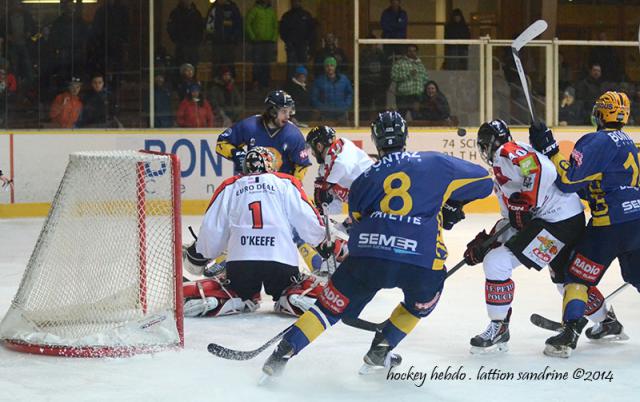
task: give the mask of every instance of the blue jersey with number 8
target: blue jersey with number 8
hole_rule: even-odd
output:
[[[353,182],[349,196],[349,213],[356,223],[350,232],[349,247],[349,256],[364,256],[408,263],[436,270],[443,269],[447,251],[441,236],[442,224],[441,207],[448,199],[466,202],[486,197],[491,194],[493,185],[489,173],[481,166],[437,152],[397,152],[385,156],[361,175]]]

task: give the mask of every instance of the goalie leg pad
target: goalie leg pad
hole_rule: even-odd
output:
[[[314,304],[323,289],[323,285],[316,279],[312,277],[304,277],[299,281],[294,283],[285,289],[274,305],[274,311],[276,312],[288,314],[295,316],[300,316]]]
[[[183,294],[185,299],[184,310],[185,317],[210,316],[216,316],[236,314],[246,312],[255,311],[259,306],[259,302],[252,300],[243,301],[234,291],[225,287],[221,282],[214,279],[206,279],[183,284]]]

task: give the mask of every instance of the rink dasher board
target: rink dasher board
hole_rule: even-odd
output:
[[[222,129],[205,129],[177,130],[132,130],[110,131],[88,130],[52,131],[0,131],[0,169],[8,176],[14,179],[13,191],[0,192],[0,217],[37,216],[46,215],[68,161],[68,155],[73,152],[84,151],[139,149],[177,153],[181,162],[181,186],[183,213],[200,215],[204,212],[213,193],[219,184],[233,174],[233,163],[215,154],[215,142]],[[468,128],[466,137],[457,136],[456,128],[410,129],[407,150],[412,151],[440,151],[485,166],[477,150],[475,138],[476,128]],[[564,154],[568,156],[576,140],[593,129],[588,127],[556,128],[554,134]],[[338,136],[349,138],[371,155],[376,153],[368,129],[338,128]],[[314,178],[317,174],[317,163],[313,160],[303,184],[306,191],[312,195]],[[497,212],[497,204],[494,199],[472,205],[472,212]],[[524,128],[511,130],[516,140],[528,142],[528,131]],[[627,132],[636,142],[640,144],[640,128],[630,128]],[[305,136],[309,129],[302,129]]]

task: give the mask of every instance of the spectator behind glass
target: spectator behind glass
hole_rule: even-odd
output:
[[[597,64],[601,67],[602,73],[602,80],[606,82],[617,82],[622,81],[624,76],[623,69],[624,63],[621,63],[616,50],[616,47],[612,46],[589,46],[589,65]],[[608,39],[605,32],[600,32],[598,35],[597,40],[602,41],[607,41]]]
[[[205,27],[207,35],[212,43],[212,58],[214,71],[219,71],[224,67],[231,69],[232,74],[235,74],[235,69],[236,53],[241,44],[243,29],[243,19],[238,7],[232,0],[218,0],[211,5],[208,12]]]
[[[329,56],[336,60],[338,66],[347,66],[348,60],[343,49],[339,48],[337,39],[333,33],[327,33],[323,41],[321,49],[316,54],[314,61],[314,76],[321,76],[324,72],[324,62]]]
[[[82,98],[83,110],[76,127],[106,128],[113,127],[117,120],[115,120],[117,107],[111,95],[105,87],[104,75],[100,73],[92,75],[91,82],[91,88]]]
[[[392,65],[391,76],[392,81],[396,83],[396,99],[397,109],[404,115],[415,103],[420,101],[426,84],[428,80],[428,76],[425,67],[417,54],[417,46],[412,44],[407,46],[407,55],[399,59]]]
[[[418,102],[415,102],[411,112],[411,116],[413,120],[427,121],[427,122],[445,125],[449,125],[450,121],[450,110],[448,102],[444,94],[440,91],[438,86],[435,81],[428,81],[424,88],[424,95],[422,101]]]
[[[291,0],[291,9],[284,14],[280,22],[280,36],[285,44],[287,59],[287,78],[292,77],[296,66],[306,64],[315,39],[315,21],[309,12],[302,8],[300,0]]]
[[[575,87],[576,100],[582,103],[583,107],[583,116],[585,119],[584,124],[590,124],[591,109],[595,101],[602,93],[602,70],[600,64],[592,64],[589,69],[588,76],[576,84]]]
[[[559,125],[581,125],[585,123],[586,118],[584,115],[584,109],[582,103],[575,100],[575,89],[572,87],[567,87],[564,92],[560,105],[558,119],[559,117]]]
[[[24,84],[29,84],[33,78],[33,64],[31,61],[31,56],[29,51],[30,39],[37,31],[36,25],[31,15],[20,0],[10,0],[9,7],[7,26],[8,39],[7,44],[9,60],[14,72],[16,73],[19,79],[24,80]]]
[[[92,22],[90,43],[87,51],[88,55],[87,71],[109,71],[111,76],[110,83],[110,89],[116,93],[119,88],[119,83],[125,70],[125,50],[129,43],[130,20],[128,7],[123,0],[106,0],[99,3]],[[76,1],[76,18],[80,18],[82,13],[79,11],[80,3]]]
[[[54,74],[64,77],[68,77],[69,75],[80,76],[84,73],[87,60],[86,49],[89,32],[89,28],[82,18],[82,15],[78,12],[74,12],[73,0],[63,0],[60,2],[61,14],[52,22],[47,42],[51,48],[51,55],[53,59],[44,61],[41,54],[41,65],[48,62],[50,67],[44,70],[54,70],[52,71],[43,71],[43,73],[50,74]],[[79,2],[79,7],[83,4]]]
[[[218,125],[226,127],[230,126],[234,122],[239,120],[242,107],[242,98],[233,78],[230,68],[223,68],[219,77],[214,78],[210,96],[211,104],[216,110],[215,116],[219,118]]]
[[[247,12],[245,28],[247,38],[251,45],[251,60],[253,63],[253,76],[254,90],[265,90],[269,87],[270,81],[270,64],[275,61],[276,49],[276,43],[278,36],[278,23],[275,11],[271,5],[271,0],[257,0],[254,6]]]
[[[466,70],[468,66],[468,45],[445,45],[445,62],[443,68],[447,70]],[[470,31],[468,26],[460,9],[454,9],[451,14],[450,19],[446,24],[444,38],[447,39],[470,39]]]
[[[296,124],[300,125],[301,122],[308,122],[311,118],[311,100],[307,82],[308,72],[304,66],[300,65],[295,70],[293,77],[288,82],[284,89],[289,94],[290,94],[295,102],[295,110],[296,112],[292,119]]]
[[[382,38],[385,39],[407,39],[407,33],[408,19],[406,11],[400,7],[400,0],[390,0],[390,6],[384,10],[381,16]],[[404,47],[401,45],[385,45],[384,50],[385,54],[389,57],[393,54],[402,54]]]
[[[178,97],[180,101],[188,96],[190,87],[194,84],[197,83],[195,77],[195,70],[194,66],[188,63],[185,63],[180,66],[180,78],[176,86],[176,90]]]
[[[360,80],[361,90],[360,94],[361,104],[361,119],[365,121],[369,120],[373,121],[380,110],[384,110],[386,102],[386,94],[389,83],[387,63],[387,59],[382,49],[382,45],[374,45],[362,46],[360,56]],[[371,32],[367,38],[370,39],[376,37]]]
[[[174,126],[174,118],[171,95],[171,91],[167,87],[164,74],[160,73],[156,73],[154,80],[154,128],[168,128]]]
[[[201,96],[201,89],[200,85],[196,83],[191,85],[189,89],[189,95],[180,103],[176,117],[177,122],[180,127],[200,128],[205,127],[213,127],[214,117],[211,106],[208,101]]]
[[[313,107],[319,111],[321,120],[329,120],[334,121],[338,124],[345,124],[347,121],[347,114],[352,105],[353,99],[353,92],[351,83],[345,75],[336,73],[337,63],[334,57],[328,57],[324,62],[324,74],[317,77],[313,83],[311,94],[311,102]]]
[[[6,68],[0,67],[0,127],[6,127],[7,117],[7,105],[12,103],[13,97],[14,99],[17,89],[17,84],[15,76],[12,74],[7,72]]]
[[[193,2],[186,0],[180,0],[175,8],[171,13],[167,25],[167,30],[171,39],[175,45],[175,59],[176,65],[181,65],[185,63],[189,63],[193,65],[197,65],[199,61],[199,46],[202,40],[204,29],[204,21],[202,15]]]
[[[82,111],[83,106],[79,96],[82,84],[80,79],[73,77],[69,83],[68,90],[56,96],[51,106],[49,115],[53,123],[55,123],[57,127],[64,128],[74,128]]]

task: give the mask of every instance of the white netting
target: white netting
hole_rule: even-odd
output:
[[[179,344],[176,292],[177,263],[174,250],[181,242],[176,237],[174,202],[174,167],[169,156],[130,151],[88,152],[71,154],[69,163],[10,310],[0,325],[0,338],[44,346],[140,348]]]

